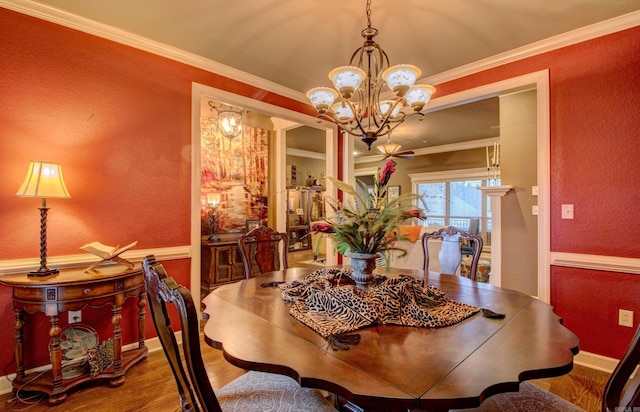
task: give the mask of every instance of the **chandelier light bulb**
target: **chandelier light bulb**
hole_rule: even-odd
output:
[[[228,138],[234,138],[240,135],[242,131],[242,113],[231,110],[223,110],[218,112],[218,124],[221,134]]]

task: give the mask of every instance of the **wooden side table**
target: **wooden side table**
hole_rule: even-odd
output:
[[[209,241],[205,238],[201,240],[201,297],[203,298],[220,285],[241,280],[245,278],[242,259],[238,245],[238,240],[241,234],[221,234],[219,240],[213,241]]]
[[[111,386],[121,386],[124,382],[126,372],[132,365],[147,357],[148,349],[145,345],[145,313],[146,299],[143,273],[139,265],[132,269],[128,269],[116,265],[101,267],[87,274],[81,269],[60,270],[59,274],[46,277],[29,277],[25,274],[16,274],[0,276],[0,283],[12,287],[14,308],[16,318],[15,333],[15,354],[17,370],[13,385],[15,390],[20,389],[44,392],[49,395],[49,403],[58,404],[65,400],[69,389],[93,379],[108,379]],[[65,379],[62,374],[62,354],[60,336],[63,330],[59,325],[59,316],[62,311],[79,310],[88,306],[98,307],[112,304],[112,312],[114,361],[113,365],[95,377],[91,377],[87,374]],[[23,330],[26,320],[26,314],[31,314],[42,311],[50,320],[50,351],[52,370],[39,375],[35,374],[26,375],[24,365],[24,354],[23,349],[25,338]],[[121,337],[122,306],[125,300],[130,297],[137,297],[138,315],[138,347],[123,352]]]

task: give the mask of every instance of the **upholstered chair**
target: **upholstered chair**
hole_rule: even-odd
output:
[[[175,282],[165,271],[162,265],[158,264],[153,256],[147,256],[143,263],[148,304],[157,333],[177,383],[182,411],[322,411],[335,411],[334,407],[326,400],[318,390],[301,387],[294,379],[283,375],[252,371],[246,373],[215,392],[208,378],[200,348],[199,323],[195,306],[189,290]],[[170,304],[178,308],[179,326],[173,327],[166,308]],[[178,344],[175,332],[181,329],[182,345]]]

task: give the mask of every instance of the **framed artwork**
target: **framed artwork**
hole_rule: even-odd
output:
[[[246,221],[245,228],[245,232],[247,233],[254,229],[258,228],[262,223],[260,219],[247,219]]]
[[[388,201],[391,201],[399,197],[400,195],[400,186],[389,186],[387,191]]]
[[[201,120],[201,221],[201,235],[208,235],[209,230],[208,219],[209,208],[205,194],[213,192],[222,194],[217,210],[220,216],[218,233],[242,233],[246,228],[246,220],[266,219],[268,211],[266,204],[268,189],[268,130],[244,125],[241,135],[231,140],[221,134],[218,127],[217,118],[212,118],[202,115]]]

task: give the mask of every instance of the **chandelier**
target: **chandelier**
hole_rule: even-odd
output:
[[[360,33],[365,40],[362,46],[353,53],[349,65],[336,68],[328,74],[335,88],[317,87],[307,91],[307,97],[318,112],[318,118],[332,122],[351,135],[358,136],[371,149],[371,145],[378,137],[387,135],[408,118],[418,115],[423,118],[424,114],[420,112],[435,91],[434,86],[415,84],[416,79],[422,74],[418,67],[408,64],[390,66],[387,54],[373,39],[379,31],[371,26],[371,0],[367,0],[366,9],[367,27]],[[385,85],[393,92],[394,96],[388,99],[380,97]]]
[[[217,107],[213,101],[209,101],[210,110],[216,112],[218,116],[217,126],[220,133],[227,138],[232,139],[238,136],[242,133],[242,110],[235,111],[231,106],[227,109],[222,105]]]

